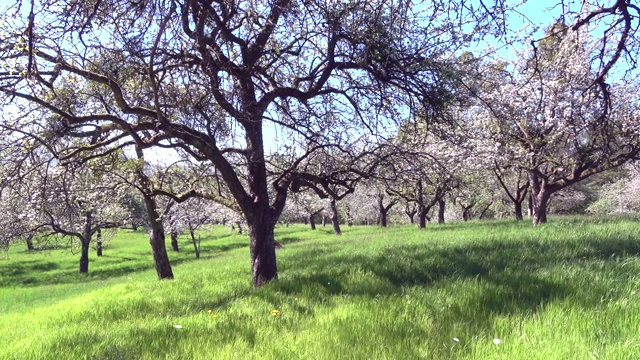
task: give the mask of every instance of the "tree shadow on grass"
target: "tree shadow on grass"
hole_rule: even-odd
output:
[[[477,334],[491,330],[496,317],[512,315],[532,315],[551,302],[568,300],[588,309],[600,306],[600,292],[611,291],[600,284],[595,284],[587,290],[580,288],[564,277],[549,275],[549,269],[566,266],[579,270],[591,262],[640,256],[640,240],[625,237],[603,240],[560,241],[556,242],[494,240],[481,243],[442,246],[418,245],[395,246],[388,249],[382,254],[370,255],[357,251],[352,254],[347,254],[339,249],[333,251],[329,248],[301,250],[283,260],[284,265],[281,280],[271,285],[272,291],[298,297],[301,287],[309,291],[304,295],[314,301],[327,303],[340,296],[357,296],[374,299],[380,296],[399,297],[409,288],[416,287],[445,289],[446,296],[460,297],[451,301],[450,307],[445,311],[430,304],[425,304],[438,316],[433,325],[444,333],[455,333],[455,329],[463,328]],[[615,268],[612,263],[613,276],[624,269]],[[473,289],[469,293],[457,289]]]
[[[47,250],[46,252],[36,251],[22,254],[18,254],[6,261],[0,261],[0,287],[23,286],[35,286],[61,284],[83,283],[129,275],[154,269],[154,265],[151,250],[143,251],[116,247],[112,248],[105,248],[103,257],[96,257],[93,253],[90,255],[89,274],[79,274],[78,269],[79,254],[73,254],[73,260],[62,260],[56,257],[57,253]],[[234,234],[219,236],[207,236],[203,238],[200,260],[214,258],[233,250],[240,248],[248,247],[248,241],[244,237],[233,238]],[[172,266],[197,260],[193,248],[189,243],[185,242],[178,253],[172,252],[169,242],[167,248]],[[56,250],[63,253],[67,259],[71,253],[69,248]],[[29,260],[23,259],[29,255]]]

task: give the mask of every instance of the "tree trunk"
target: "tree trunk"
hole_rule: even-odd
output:
[[[414,219],[415,215],[417,212],[415,205],[410,207],[409,204],[409,202],[408,201],[405,205],[404,213],[408,216],[410,224],[414,224],[415,220]]]
[[[79,266],[79,272],[82,273],[88,273],[89,263],[89,247],[90,239],[80,239],[81,243],[81,254]]]
[[[493,203],[493,201],[492,201],[488,203],[480,213],[479,218],[481,220],[485,218],[486,213],[489,209],[490,207]]]
[[[174,277],[166,249],[166,243],[164,230],[162,222],[159,218],[157,209],[157,205],[154,198],[144,193],[143,195],[149,218],[151,228],[149,232],[149,240],[151,247],[156,271],[159,279],[173,279]]]
[[[97,228],[96,239],[96,255],[99,257],[103,256],[103,252],[102,235],[100,227],[98,230]]]
[[[243,234],[243,231],[242,224],[239,220],[237,223],[236,221],[237,228],[238,226],[238,234]]]
[[[339,219],[338,212],[335,199],[331,199],[330,203],[331,213],[331,221],[333,226],[334,232],[337,236],[342,234],[339,223]]]
[[[382,227],[387,227],[387,214],[384,208],[380,208],[379,211],[379,225]]]
[[[514,201],[514,214],[517,221],[522,221],[523,219],[522,206],[522,202]]]
[[[471,219],[471,210],[474,205],[472,204],[473,205],[465,206],[461,205],[462,211],[462,215],[463,221],[467,222],[468,221]]]
[[[200,240],[198,239],[196,239],[194,229],[190,224],[189,226],[189,230],[192,241],[192,243],[194,247],[196,259],[199,259],[200,257]]]
[[[85,213],[85,222],[82,235],[80,239],[81,245],[81,254],[79,266],[79,273],[88,273],[89,261],[89,251],[91,236],[91,231],[93,219],[91,210]]]
[[[171,242],[172,250],[175,252],[179,252],[178,236],[178,232],[176,228],[173,226],[172,225],[170,232]]]
[[[252,284],[255,289],[267,283],[278,278],[276,258],[274,232],[274,225],[272,225],[266,214],[259,214],[253,219],[247,219],[249,231],[249,236],[251,244]]]
[[[420,229],[424,229],[426,228],[427,216],[429,209],[429,208],[423,205],[418,205],[418,228]]]
[[[532,194],[531,201],[532,199],[532,222],[534,226],[536,226],[547,222],[547,207],[548,203],[551,193],[544,190],[546,189],[541,189],[539,193],[536,194]]]
[[[32,235],[27,235],[25,239],[26,244],[27,246],[27,250],[29,251],[33,251],[35,248],[33,242]]]
[[[326,227],[326,215],[323,210],[322,217],[322,226],[325,227]]]
[[[311,229],[314,230],[316,229],[315,218],[315,214],[312,213],[308,215],[308,219]]]
[[[442,224],[445,223],[445,207],[446,205],[444,200],[443,199],[439,199],[437,200],[438,206],[438,224]]]

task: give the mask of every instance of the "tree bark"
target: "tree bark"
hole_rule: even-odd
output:
[[[96,238],[96,255],[99,257],[103,256],[103,252],[102,235],[101,228],[97,229]]]
[[[550,197],[553,192],[560,188],[547,183],[545,178],[535,171],[529,171],[529,183],[531,188],[530,195],[530,205],[532,222],[534,227],[547,222],[547,208]]]
[[[25,241],[27,246],[27,250],[29,251],[33,251],[35,248],[34,244],[33,243],[33,236],[31,235],[27,235],[25,239]]]
[[[493,203],[493,200],[486,205],[480,213],[479,217],[477,217],[481,220],[484,219],[486,214],[490,207]]]
[[[331,221],[333,226],[334,232],[337,236],[342,234],[339,223],[339,219],[338,212],[335,199],[331,199],[330,201],[331,215]]]
[[[517,221],[521,221],[523,220],[522,203],[523,202],[514,202],[514,214]]]
[[[308,216],[308,220],[312,231],[316,229],[315,219],[314,218],[314,214],[310,214]]]
[[[415,207],[416,206],[410,207],[409,208],[408,203],[405,207],[405,214],[408,216],[410,224],[414,224],[415,222],[414,218],[417,211]]]
[[[391,209],[397,202],[397,200],[392,200],[386,207],[384,204],[384,194],[377,194],[377,202],[376,207],[378,211],[378,224],[382,227],[387,227],[388,223],[388,214]]]
[[[190,223],[189,225],[189,231],[192,241],[192,243],[194,247],[196,259],[199,259],[200,257],[200,241],[196,239],[194,230],[193,225],[192,227]]]
[[[90,241],[86,239],[80,239],[81,243],[81,254],[79,268],[79,272],[82,273],[88,273],[89,263],[89,243]]]
[[[87,211],[85,214],[85,222],[82,235],[80,236],[81,248],[81,254],[79,268],[79,273],[88,273],[89,261],[89,251],[91,236],[91,230],[93,222],[93,217],[91,211]]]
[[[172,250],[175,252],[179,252],[178,236],[178,232],[176,228],[172,226],[170,232],[171,242]]]
[[[419,206],[418,204],[418,229],[422,229],[426,228],[427,216],[429,209],[429,208],[425,206],[420,204]]]
[[[531,197],[532,213],[532,222],[535,227],[539,225],[547,222],[547,209],[548,203],[551,193],[545,189],[541,189],[537,194],[533,193]]]
[[[471,209],[473,208],[474,204],[472,204],[468,206],[461,205],[463,222],[464,221],[466,222],[469,221],[471,218]]]
[[[252,284],[255,289],[267,283],[278,278],[275,247],[274,227],[266,214],[261,214],[250,220],[248,219],[249,236],[251,244]]]
[[[445,207],[446,205],[444,200],[443,199],[439,199],[437,200],[438,206],[438,224],[442,224],[445,223]]]
[[[154,198],[147,194],[143,194],[149,218],[151,228],[149,232],[149,240],[151,247],[156,271],[159,279],[173,279],[174,277],[166,249],[166,244],[164,228],[158,213],[157,205]]]

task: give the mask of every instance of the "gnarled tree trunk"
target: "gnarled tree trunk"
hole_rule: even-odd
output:
[[[151,228],[149,232],[149,240],[151,247],[156,271],[159,279],[173,279],[174,277],[166,249],[166,242],[164,229],[161,218],[158,213],[158,209],[155,200],[152,196],[143,193],[143,196],[149,217],[149,220]]]
[[[547,222],[547,208],[549,200],[552,194],[558,188],[553,185],[549,185],[544,177],[540,176],[536,171],[529,171],[529,183],[531,188],[530,197],[530,205],[532,222],[534,227]]]

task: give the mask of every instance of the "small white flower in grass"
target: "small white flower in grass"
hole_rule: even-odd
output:
[[[179,324],[177,324],[173,326],[177,329],[179,329],[183,328],[183,326]]]
[[[493,343],[497,345],[500,344],[501,344],[501,339],[497,338],[496,337],[493,341]]]
[[[460,342],[460,339],[456,337],[455,337],[452,339],[456,342]]]

